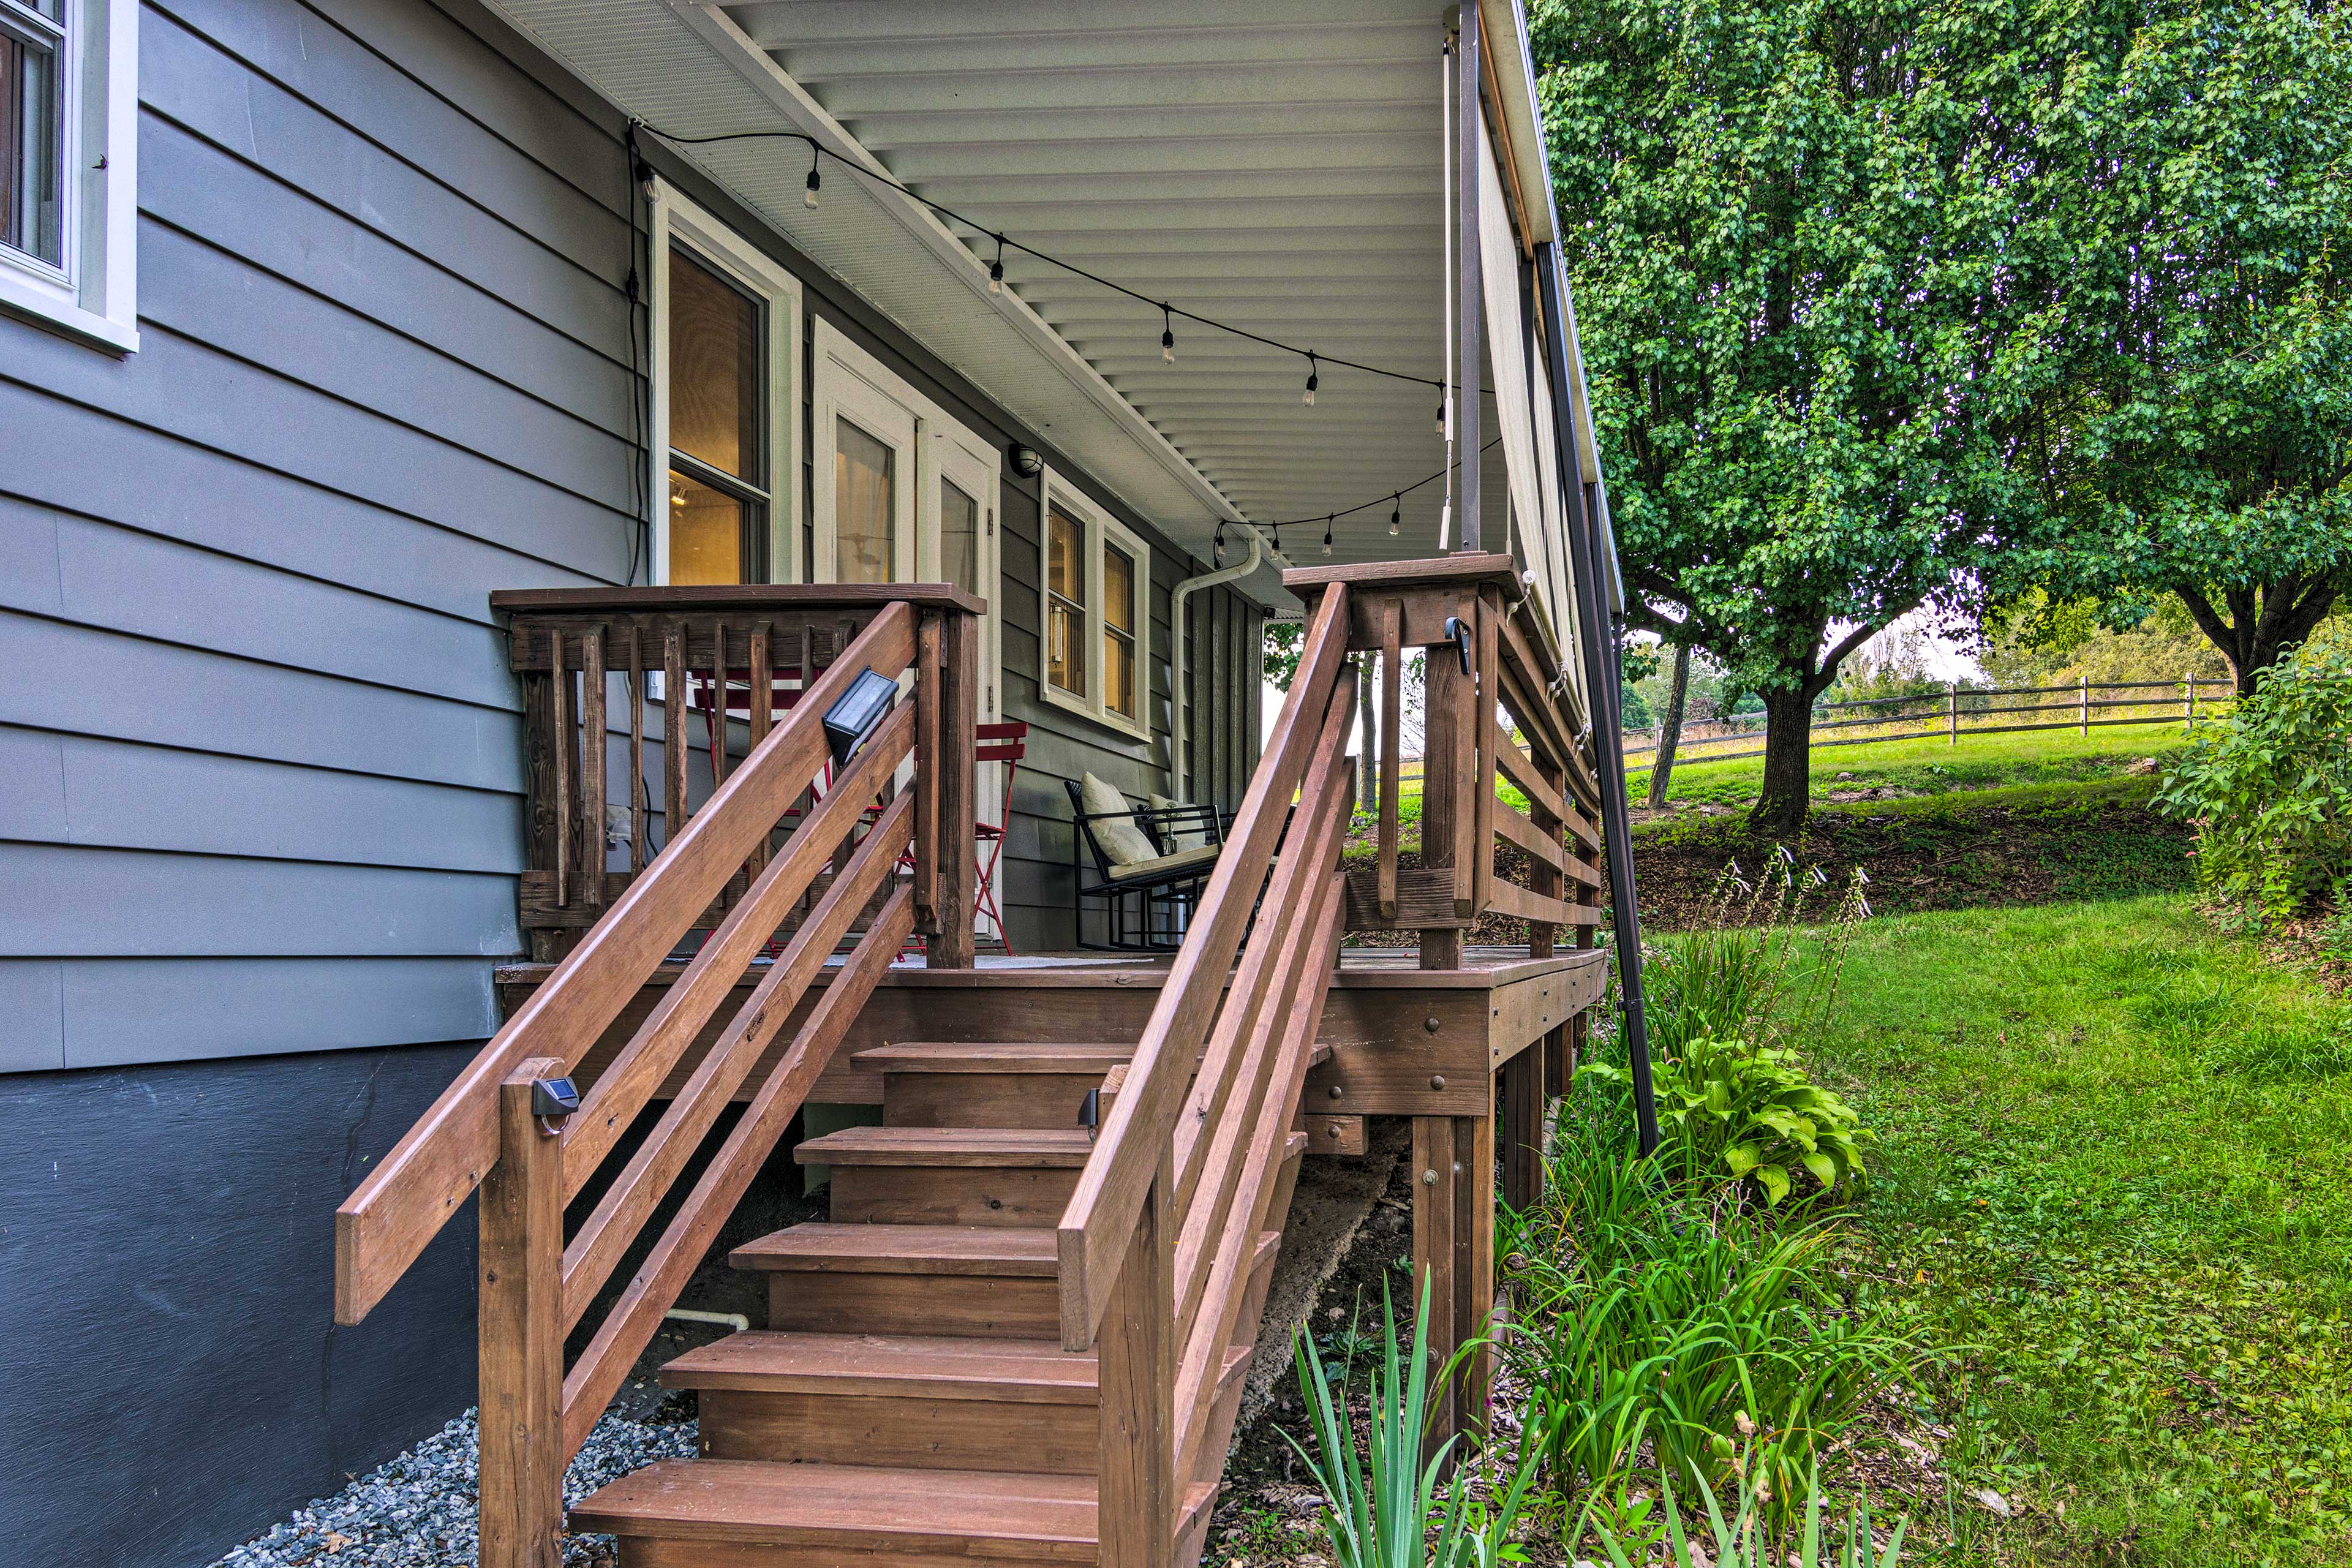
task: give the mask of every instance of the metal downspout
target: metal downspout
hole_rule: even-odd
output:
[[[1642,1152],[1654,1153],[1659,1142],[1641,973],[1641,948],[1628,812],[1624,791],[1616,637],[1605,615],[1600,572],[1601,537],[1590,512],[1575,442],[1575,416],[1566,357],[1567,332],[1562,284],[1555,247],[1547,241],[1535,247],[1545,314],[1547,362],[1551,374],[1564,531],[1568,532],[1596,756],[1611,882],[1612,923]]]
[[[1264,558],[1264,542],[1255,528],[1244,528],[1249,546],[1245,558],[1239,563],[1182,580],[1171,590],[1171,689],[1175,693],[1170,769],[1171,795],[1179,799],[1185,798],[1184,778],[1189,745],[1189,727],[1182,687],[1186,664],[1188,623],[1184,615],[1185,602],[1194,591],[1242,579],[1255,572]]]

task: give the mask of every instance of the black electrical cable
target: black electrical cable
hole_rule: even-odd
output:
[[[773,130],[690,136],[671,132],[641,120],[631,124],[677,146],[706,145],[742,141],[785,140],[801,142],[812,151],[812,166],[806,188],[812,199],[817,191],[816,164],[827,157],[859,176],[893,191],[997,243],[998,253],[990,268],[992,286],[1001,285],[1003,251],[1017,250],[1056,268],[1163,311],[1164,338],[1171,333],[1174,317],[1306,359],[1314,362],[1333,363],[1370,374],[1444,390],[1444,380],[1328,355],[1183,309],[1115,281],[1090,269],[1022,243],[941,203],[920,195],[895,178],[837,154],[803,132]],[[1483,395],[1493,395],[1492,389],[1482,389]]]

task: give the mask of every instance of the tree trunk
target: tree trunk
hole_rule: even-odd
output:
[[[1769,688],[1760,694],[1765,704],[1767,726],[1763,780],[1759,798],[1749,817],[1750,826],[1761,831],[1793,832],[1803,825],[1809,806],[1810,722],[1811,697],[1801,682],[1791,686]]]
[[[2252,696],[2257,675],[2306,638],[2334,606],[2345,585],[2338,581],[2293,578],[2226,591],[2218,605],[2198,588],[2185,587],[2177,590],[2198,626],[2222,654],[2231,668],[2236,695],[2242,699]]]
[[[1662,809],[1666,802],[1671,773],[1685,713],[1691,653],[1688,645],[1675,646],[1671,687],[1664,720],[1661,728],[1646,801],[1649,810]]]

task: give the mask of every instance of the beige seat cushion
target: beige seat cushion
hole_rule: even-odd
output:
[[[1165,829],[1169,834],[1174,851],[1212,847],[1205,826],[1194,825]],[[1185,806],[1186,803],[1155,792],[1148,795],[1151,809],[1156,813],[1168,811]],[[1199,818],[1185,818],[1186,823],[1198,824]]]
[[[1128,867],[1159,857],[1159,849],[1129,814],[1133,807],[1118,789],[1088,772],[1082,775],[1081,797],[1086,814],[1091,817],[1104,816],[1086,825],[1118,874],[1124,874]]]
[[[1212,868],[1219,854],[1219,847],[1212,845],[1184,850],[1139,861],[1120,864],[1115,867],[1110,879],[1118,883],[1133,879],[1162,877],[1188,869],[1197,869],[1204,874]]]

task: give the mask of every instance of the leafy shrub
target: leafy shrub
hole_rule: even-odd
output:
[[[2158,807],[2196,827],[2196,872],[2200,888],[2237,921],[2260,926],[2285,921],[2333,893],[2340,901],[2352,883],[2352,656],[2327,647],[2307,647],[2257,674],[2253,696],[2237,703],[2226,718],[2200,726],[2198,739],[2176,759],[2157,796]]]
[[[1814,1176],[1825,1192],[1862,1174],[1862,1144],[1874,1139],[1852,1106],[1808,1079],[1794,1050],[1703,1036],[1682,1043],[1677,1054],[1654,1064],[1653,1081],[1662,1132],[1661,1154],[1676,1163],[1684,1179],[1752,1178],[1763,1190],[1768,1205],[1777,1205],[1790,1190],[1792,1171],[1801,1168]],[[1622,1069],[1598,1063],[1590,1069],[1597,1079],[1620,1079]]]
[[[1469,1486],[1454,1486],[1440,1516],[1434,1494],[1456,1438],[1448,1438],[1424,1464],[1421,1448],[1432,1399],[1464,1358],[1460,1352],[1433,1380],[1425,1337],[1431,1288],[1425,1276],[1409,1352],[1401,1352],[1391,1304],[1383,1291],[1384,1338],[1370,1380],[1370,1425],[1361,1456],[1348,1403],[1345,1370],[1334,1376],[1303,1326],[1297,1334],[1296,1359],[1301,1391],[1313,1422],[1314,1452],[1283,1434],[1307,1466],[1326,1499],[1334,1558],[1341,1568],[1480,1568],[1526,1557],[1507,1542],[1532,1480],[1539,1446],[1530,1442],[1507,1489],[1498,1499],[1476,1497]],[[1425,1539],[1433,1517],[1439,1531],[1433,1549]],[[1526,1426],[1532,1431],[1537,1418],[1531,1409]]]

